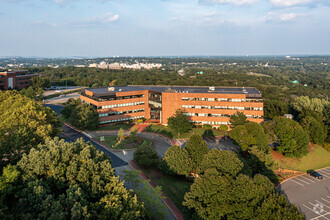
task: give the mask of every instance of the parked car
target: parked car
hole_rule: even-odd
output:
[[[323,179],[323,176],[317,172],[313,170],[308,170],[307,173],[308,174],[314,177],[319,179]]]

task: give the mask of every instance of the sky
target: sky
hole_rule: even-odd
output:
[[[284,55],[330,55],[330,0],[0,0],[0,56],[28,56],[51,57],[76,56],[99,57],[124,56],[207,56]]]

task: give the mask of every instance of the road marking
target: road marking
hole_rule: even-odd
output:
[[[299,177],[295,178],[295,179],[303,182],[309,185],[310,183],[303,180],[299,179]]]
[[[322,172],[318,171],[318,172],[324,176],[328,177],[329,179],[330,177],[330,176],[326,175],[323,173],[322,174],[323,170]]]
[[[304,176],[299,176],[310,181],[314,183],[316,183],[314,181]]]
[[[322,203],[317,200],[315,200],[315,201],[324,206],[328,208],[330,208],[330,207]]]
[[[304,185],[300,183],[293,180],[294,179],[288,179],[302,186],[304,186]]]
[[[314,218],[310,219],[311,220],[315,220],[321,217],[322,217],[329,220],[329,219],[325,217],[326,215],[330,214],[330,212],[328,212],[322,215],[320,215]]]
[[[320,198],[328,203],[330,203],[330,202],[322,198]]]

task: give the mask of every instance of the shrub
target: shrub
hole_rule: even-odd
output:
[[[330,144],[328,143],[324,143],[323,145],[324,149],[325,149],[330,152]]]
[[[203,124],[203,128],[208,129],[212,129],[212,126],[211,125],[205,124],[204,126]]]
[[[224,131],[228,131],[228,126],[226,125],[220,125],[219,130]]]
[[[202,128],[204,126],[200,125],[196,125],[196,128]]]
[[[140,145],[134,153],[133,157],[136,162],[143,167],[148,168],[153,166],[157,166],[159,159],[157,152],[153,149],[150,141],[147,145],[145,142],[141,145]]]

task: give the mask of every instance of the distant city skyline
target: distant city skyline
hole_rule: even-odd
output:
[[[42,0],[0,0],[0,27],[2,31],[0,38],[0,57],[8,56],[37,57],[76,57],[149,56],[218,56],[271,55],[330,55],[330,0],[178,0]]]

